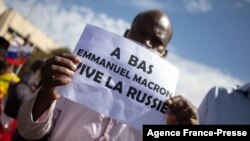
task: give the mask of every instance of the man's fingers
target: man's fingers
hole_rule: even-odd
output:
[[[81,61],[80,57],[70,54],[66,53],[62,53],[60,56],[67,59],[72,61],[72,62],[76,64],[81,62]]]
[[[187,100],[183,97],[179,95],[177,96],[175,96],[168,99],[167,102],[169,105],[170,106],[174,106],[172,105],[182,101],[186,101]]]
[[[60,76],[58,76],[54,77],[56,76],[52,77],[51,81],[50,82],[52,87],[55,87],[65,85],[71,82],[71,78],[70,77]]]
[[[55,65],[61,66],[69,69],[73,71],[75,71],[77,67],[76,63],[73,61],[69,59],[58,56],[56,56],[52,59],[54,59],[51,63]]]
[[[172,112],[175,113],[179,112],[179,111],[188,107],[189,107],[190,103],[192,105],[190,102],[183,97],[181,96],[177,96],[173,97],[168,100],[167,99],[167,103]]]
[[[196,111],[197,111],[195,107],[188,107],[185,109],[179,110],[178,114],[177,112],[176,115],[177,118],[179,122],[180,121],[191,118],[197,119],[197,115],[198,115]]]
[[[43,65],[41,70],[42,84],[46,85],[48,87],[52,87],[61,86],[69,83],[74,73],[74,72],[77,68],[78,63],[80,62],[80,58],[76,56],[71,54],[64,53],[60,55],[58,55],[47,60],[46,61]]]
[[[188,119],[187,119],[180,121],[178,121],[178,124],[189,125],[198,125],[199,124],[199,120],[192,118]]]
[[[197,110],[195,106],[188,100],[181,96],[176,96],[174,97],[173,97],[168,100],[167,101],[168,107],[167,114],[170,115],[174,115],[176,119],[175,125],[176,124],[197,124],[199,123]],[[174,120],[169,120],[172,121]]]
[[[176,124],[177,118],[176,120],[176,116],[172,114],[168,114],[167,119],[167,124],[170,125]]]
[[[77,65],[80,61],[79,57],[69,54],[64,53],[59,56],[56,56],[51,58],[47,60],[46,61],[43,65],[41,70],[41,74],[42,78],[47,79],[53,75],[55,74],[53,73],[59,72],[59,74],[64,74],[68,76],[72,73],[69,71],[75,71],[77,69]],[[69,70],[64,70],[61,68],[59,67],[62,67]],[[65,73],[61,71],[66,71]]]
[[[51,70],[51,75],[61,75],[72,76],[74,73],[75,72],[71,70],[64,67],[53,65],[52,65],[50,69],[51,69],[50,72]]]

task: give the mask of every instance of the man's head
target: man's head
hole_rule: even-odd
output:
[[[171,24],[167,15],[160,11],[156,10],[149,10],[151,11],[146,11],[138,14],[134,19],[131,26],[131,29],[126,31],[127,32],[123,35],[126,37],[142,44],[149,48],[153,49],[153,50],[158,52],[161,57],[165,57],[167,54],[167,45],[169,42],[172,36],[172,28]]]

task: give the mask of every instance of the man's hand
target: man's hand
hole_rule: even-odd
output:
[[[80,58],[74,55],[65,53],[60,54],[62,55],[58,55],[50,58],[46,60],[44,64],[42,65],[41,74],[41,88],[37,96],[32,113],[35,121],[48,107],[49,107],[53,101],[59,98],[59,95],[54,92],[54,89],[58,86],[66,85],[70,82],[75,70],[77,69],[77,66],[80,61]]]
[[[197,110],[195,106],[188,100],[181,96],[176,96],[167,100],[168,108],[167,115],[168,113],[167,120],[167,124],[186,124],[197,125],[199,124],[199,120]]]
[[[80,61],[79,57],[72,55],[73,54],[62,53],[62,54],[48,59],[43,65],[41,71],[41,76],[42,80],[41,81],[42,85],[47,87],[48,88],[56,88],[54,87],[65,85],[69,83],[73,74],[77,67],[77,65]]]

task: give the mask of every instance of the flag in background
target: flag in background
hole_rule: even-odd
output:
[[[16,46],[10,45],[9,49],[8,47],[7,58],[7,62],[11,64],[17,65],[18,66],[24,64],[30,55],[33,49],[32,47],[24,46]]]

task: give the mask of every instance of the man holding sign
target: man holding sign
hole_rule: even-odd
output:
[[[134,48],[129,46],[139,46],[129,41],[125,40],[108,33],[104,40],[97,37],[104,31],[98,28],[90,27],[96,31],[94,38],[92,37],[93,32],[87,28],[84,32],[74,52],[77,56],[69,54],[64,54],[48,59],[45,63],[42,70],[42,85],[36,96],[22,106],[18,114],[19,130],[22,136],[28,139],[39,139],[46,135],[50,135],[49,140],[56,140],[65,141],[72,140],[76,141],[89,140],[111,140],[138,141],[142,140],[142,133],[139,125],[141,116],[144,111],[152,108],[153,113],[168,115],[167,118],[167,124],[198,124],[198,117],[195,107],[187,100],[180,96],[172,97],[172,87],[166,88],[160,84],[161,82],[148,77],[150,79],[143,79],[142,75],[151,75],[161,79],[159,74],[155,74],[155,64],[148,64],[148,62],[140,59],[137,55],[148,53],[153,56],[149,51],[138,47]],[[170,40],[172,35],[172,28],[168,18],[164,13],[156,10],[142,12],[136,16],[131,26],[131,30],[127,30],[124,36],[134,42],[141,44],[163,58],[167,56],[167,51],[166,47]],[[114,46],[109,40],[119,40],[122,47],[123,42],[127,45],[128,49],[118,46],[109,51],[109,48],[105,48],[101,51],[95,52],[88,46],[97,45],[95,41],[99,41],[99,45],[107,45]],[[154,119],[147,118],[144,114],[145,123],[156,123]],[[54,89],[59,86],[69,87],[68,88],[56,89],[58,93],[68,98],[68,99],[59,96]],[[129,109],[135,111],[141,111],[136,119],[135,112],[128,113]],[[127,66],[125,67],[118,63],[126,60]],[[155,56],[153,60],[161,61],[164,59]],[[108,52],[110,61],[102,55]],[[147,91],[140,91],[143,85]],[[76,82],[85,81],[84,85]],[[169,98],[166,102],[161,100]],[[141,51],[134,55],[135,51]],[[173,68],[170,64],[166,66]],[[133,52],[128,56],[124,55]],[[142,105],[148,108],[141,108]],[[81,44],[86,46],[81,48]],[[96,68],[106,68],[101,70]],[[160,95],[157,97],[152,97],[156,95]],[[151,92],[156,94],[150,95]],[[85,101],[92,98],[93,100]],[[134,73],[137,69],[138,73]],[[176,74],[174,70],[172,74]],[[143,98],[139,97],[143,94]],[[75,101],[75,103],[67,99]],[[154,116],[148,114],[149,117]],[[132,73],[131,68],[134,68]],[[127,102],[123,101],[126,98]]]

